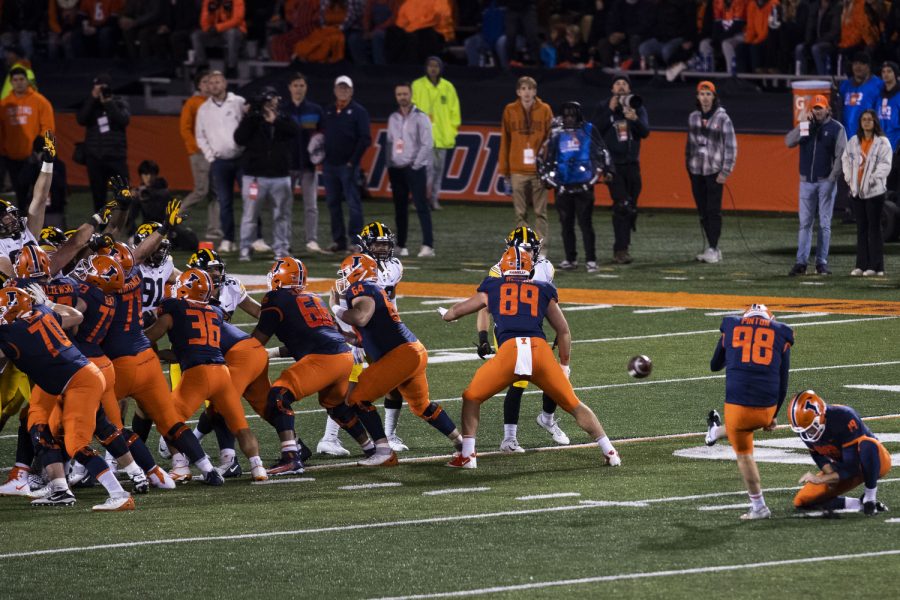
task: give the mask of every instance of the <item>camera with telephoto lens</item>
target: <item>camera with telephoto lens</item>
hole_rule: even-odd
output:
[[[637,110],[641,108],[643,104],[643,98],[635,94],[627,94],[619,96],[619,104],[625,108],[629,108],[633,110]]]
[[[258,93],[251,98],[248,103],[248,110],[249,114],[264,115],[266,105],[270,103],[273,99],[280,99],[280,96],[274,88],[270,87],[265,87]]]

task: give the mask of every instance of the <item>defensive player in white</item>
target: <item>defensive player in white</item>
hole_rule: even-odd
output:
[[[506,247],[515,247],[528,252],[532,255],[534,263],[531,280],[552,283],[555,271],[552,263],[540,254],[542,241],[532,229],[527,227],[519,227],[510,232],[506,239]],[[521,453],[526,451],[519,444],[517,437],[518,423],[522,396],[528,385],[527,381],[523,380],[515,383],[508,388],[504,401],[504,437],[500,447],[501,451],[511,453]],[[544,393],[542,412],[537,415],[536,422],[551,435],[554,442],[560,445],[567,445],[571,442],[568,437],[561,429],[555,416],[557,404]],[[477,346],[478,356],[483,359],[496,352],[490,341],[492,337],[489,333],[491,318],[486,307],[478,312],[476,321],[479,339]],[[489,277],[503,277],[498,262],[489,270]]]

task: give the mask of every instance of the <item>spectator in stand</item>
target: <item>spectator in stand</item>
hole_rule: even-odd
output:
[[[27,194],[28,186],[22,183],[21,172],[32,153],[33,140],[47,131],[55,131],[55,121],[53,109],[49,101],[30,86],[25,69],[14,67],[9,73],[13,92],[0,102],[0,144],[2,144],[2,155],[20,207],[27,211],[31,197]]]
[[[43,29],[47,15],[47,3],[39,0],[5,0],[2,4],[2,14],[0,14],[0,44],[7,46],[18,44],[22,48],[24,58],[31,60],[34,54],[34,47],[38,32]]]
[[[68,192],[66,166],[57,153],[53,161],[52,179],[49,194],[50,201],[46,208],[44,219],[44,226],[55,226],[65,231],[67,229],[65,212]],[[19,175],[22,189],[27,190],[27,197],[31,198],[43,165],[42,154],[45,142],[43,136],[39,135],[35,139],[32,146],[32,152],[21,171]]]
[[[286,0],[283,7],[284,15],[283,19],[288,28],[287,32],[272,36],[269,42],[269,50],[270,58],[275,61],[287,62],[291,59],[296,43],[309,35],[320,21],[320,0]]]
[[[832,63],[838,43],[841,37],[841,4],[839,0],[814,0],[810,5],[807,19],[804,43],[797,46],[795,50],[795,60],[801,74],[807,73],[807,57],[811,56],[816,69],[816,73],[820,75],[827,75],[832,74]]]
[[[505,17],[506,8],[497,6],[497,0],[489,0],[483,11],[480,29],[478,33],[472,35],[465,39],[464,43],[467,59],[467,65],[471,67],[500,65],[503,69],[508,66],[508,58],[506,54]]]
[[[639,46],[640,61],[649,68],[654,68],[662,66],[668,67],[688,60],[695,49],[694,33],[696,29],[697,10],[696,3],[692,0],[659,0],[654,9],[656,13],[656,26],[652,32],[653,36],[646,39]]]
[[[118,18],[124,6],[124,0],[81,0],[80,9],[82,16],[81,27],[74,30],[72,40],[75,55],[79,57],[90,55],[105,58],[112,58],[115,44],[119,35]]]
[[[280,97],[273,87],[265,87],[249,104],[249,109],[234,133],[234,141],[245,149],[242,155],[242,193],[243,197],[239,261],[245,262],[251,260],[251,250],[255,241],[261,238],[257,223],[267,199],[272,203],[273,248],[276,260],[290,255],[292,234],[292,209],[293,199],[290,172],[291,150],[300,134],[300,128],[294,121],[279,110]]]
[[[194,61],[197,66],[206,67],[208,63],[206,53],[206,48],[211,46],[226,47],[226,77],[234,77],[237,72],[237,64],[242,43],[247,30],[245,19],[245,7],[244,0],[204,0],[200,15],[200,29],[193,32],[191,39],[194,52]]]
[[[890,9],[884,19],[884,29],[883,40],[884,44],[882,49],[885,56],[889,60],[900,63],[900,2],[891,2]]]
[[[427,115],[414,105],[411,84],[402,83],[395,86],[395,96],[399,109],[391,114],[388,121],[387,144],[390,149],[388,161],[388,174],[392,190],[397,231],[397,242],[400,256],[407,256],[408,216],[410,195],[415,206],[422,230],[422,245],[417,257],[435,257],[431,213],[426,194],[426,180],[433,154],[432,124]]]
[[[190,214],[190,208],[209,199],[207,210],[206,238],[212,240],[220,240],[224,237],[220,227],[221,221],[218,201],[214,196],[210,197],[210,163],[206,158],[198,145],[195,133],[197,116],[199,109],[209,97],[209,83],[210,73],[206,71],[200,71],[194,77],[195,93],[186,100],[182,108],[180,119],[180,133],[188,155],[193,179],[193,191],[182,200],[182,209],[185,213]]]
[[[719,47],[724,58],[725,70],[731,72],[736,64],[736,49],[743,41],[747,15],[747,8],[748,0],[713,0],[712,7],[712,38],[701,41],[700,48],[700,53],[708,64],[715,65],[714,55],[715,47]]]
[[[38,91],[35,75],[31,67],[31,62],[23,57],[24,51],[18,46],[12,45],[4,48],[5,62],[8,69],[0,95],[0,100],[5,99],[12,91],[11,75],[14,69],[20,69],[25,71],[29,85],[36,91]]]
[[[128,180],[126,129],[130,121],[130,110],[127,101],[122,97],[113,94],[111,87],[111,77],[104,72],[94,78],[90,95],[85,100],[76,116],[77,123],[86,128],[84,144],[85,163],[95,211],[100,211],[107,201],[107,185],[110,178],[117,175]]]
[[[349,213],[349,230],[353,236],[363,228],[363,214],[359,188],[357,184],[362,156],[371,143],[369,114],[364,107],[353,99],[353,82],[349,77],[341,75],[335,81],[334,89],[335,103],[326,107],[324,120],[325,156],[322,173],[327,202],[331,216],[331,230],[333,243],[328,250],[332,252],[346,252],[348,248],[347,230],[343,218],[342,202],[347,201]]]
[[[893,153],[889,141],[883,134],[875,110],[867,109],[859,117],[856,134],[849,141],[842,158],[844,178],[849,188],[851,201],[857,225],[857,248],[855,268],[851,271],[850,276],[885,276],[883,242],[881,227],[881,217],[885,199],[887,177],[891,170]]]
[[[61,53],[67,61],[75,58],[73,39],[76,31],[81,28],[81,20],[76,2],[63,8],[57,0],[49,0],[48,11],[47,53],[50,60],[58,60]]]
[[[898,160],[898,151],[900,151],[900,93],[900,84],[898,84],[898,76],[900,76],[900,65],[892,61],[887,61],[882,65],[881,73],[884,86],[881,92],[881,101],[879,115],[881,128],[890,142],[894,153],[892,161],[892,169],[887,182],[887,189],[895,199],[900,186],[900,160]]]
[[[125,5],[117,22],[122,33],[128,57],[133,60],[137,58],[147,59],[153,56],[158,56],[165,48],[165,40],[160,38],[158,30],[162,23],[163,13],[162,0],[126,0]]]
[[[539,64],[539,55],[540,41],[538,35],[539,31],[536,0],[501,0],[500,4],[505,7],[505,32],[506,42],[505,55],[509,61],[511,66],[522,66],[522,62],[516,59],[516,40],[519,35],[524,37],[528,64]]]
[[[769,72],[776,73],[789,73],[796,71],[796,66],[792,61],[794,54],[794,49],[803,42],[808,16],[808,5],[806,0],[782,0],[774,8],[768,24],[768,34],[764,47],[765,60],[769,67]]]
[[[200,107],[197,112],[195,130],[197,145],[209,164],[213,191],[219,204],[222,239],[218,248],[219,253],[229,253],[236,250],[234,239],[235,233],[233,200],[235,183],[241,181],[239,159],[242,150],[234,139],[234,132],[244,115],[245,99],[228,91],[224,75],[218,71],[212,71],[207,81],[209,97]]]
[[[455,86],[442,76],[444,65],[439,57],[433,56],[426,61],[426,75],[412,82],[413,101],[416,107],[428,116],[432,124],[433,158],[427,164],[427,196],[430,207],[435,210],[440,210],[439,198],[447,157],[451,154],[456,142],[456,138],[461,121],[461,109]]]
[[[506,194],[511,195],[515,214],[515,227],[531,226],[543,240],[541,251],[546,257],[550,239],[547,215],[547,192],[538,175],[536,165],[537,154],[549,136],[553,115],[551,107],[537,97],[537,83],[533,78],[525,76],[518,78],[516,92],[518,99],[506,105],[503,112],[501,126],[501,143],[498,161],[498,172],[504,179],[501,184]],[[530,225],[528,218],[529,207],[534,217]]]
[[[859,117],[864,110],[877,110],[883,85],[881,79],[871,73],[871,59],[869,54],[861,51],[856,53],[853,57],[851,65],[851,77],[840,82],[839,93],[842,100],[842,109],[841,120],[846,130],[848,139],[855,135]]]
[[[763,73],[768,71],[770,64],[765,50],[769,35],[769,24],[775,10],[781,0],[749,0],[747,7],[747,17],[743,43],[737,47],[738,71],[743,72]]]
[[[160,30],[169,35],[169,52],[175,64],[181,64],[188,58],[188,51],[191,47],[191,38],[193,31],[199,27],[200,6],[197,0],[164,0],[164,12],[163,23]]]
[[[363,18],[363,24],[362,31],[351,32],[347,37],[348,50],[354,63],[361,65],[372,63],[379,65],[387,64],[385,49],[386,30],[393,25],[402,0],[371,0],[366,3]]]
[[[444,43],[452,40],[455,34],[454,29],[452,11],[448,0],[404,0],[398,11],[394,26],[389,27],[386,32],[385,44],[388,62],[392,64],[422,64],[428,57],[442,54]]]
[[[361,33],[362,18],[365,7],[365,0],[322,0],[320,7],[320,17],[316,28],[307,36],[296,43],[293,50],[292,57],[304,62],[327,63],[339,62],[344,58],[347,35],[352,32]]]
[[[582,69],[589,66],[590,58],[587,45],[582,39],[580,27],[573,24],[566,27],[564,36],[559,42],[556,47],[556,68],[577,68]]]
[[[604,65],[627,70],[640,58],[640,44],[656,30],[657,18],[654,4],[649,0],[615,0],[611,3],[606,23],[607,36],[598,48],[600,59]]]
[[[880,18],[878,12],[870,7],[867,0],[844,0],[841,15],[841,30],[838,50],[846,61],[860,51],[866,51],[871,55],[875,50],[881,34],[880,27]]]
[[[304,74],[294,73],[289,82],[290,100],[284,104],[283,111],[300,127],[300,134],[294,138],[291,150],[290,174],[293,188],[300,187],[304,206],[304,222],[307,252],[322,253],[322,249],[318,243],[318,217],[317,196],[318,192],[317,163],[313,163],[309,150],[311,140],[314,135],[321,136],[324,114],[322,107],[307,99],[308,82]]]

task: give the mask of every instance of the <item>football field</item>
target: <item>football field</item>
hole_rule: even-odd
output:
[[[634,238],[634,265],[610,266],[608,212],[595,216],[601,274],[557,273],[561,304],[574,335],[571,382],[580,398],[596,412],[623,458],[621,468],[605,467],[599,450],[563,411],[557,412],[572,445],[558,447],[534,421],[541,408],[540,392],[531,386],[523,398],[519,434],[525,454],[502,454],[503,394],[483,404],[477,470],[447,469],[451,447],[444,437],[404,408],[397,431],[410,448],[396,469],[365,469],[354,466],[359,447],[342,433],[350,460],[314,456],[304,474],[252,485],[246,475],[215,489],[192,483],[138,497],[134,513],[92,514],[89,507],[106,496],[101,488],[76,490],[77,505],[63,509],[36,509],[20,498],[0,498],[0,558],[6,597],[23,597],[36,589],[63,590],[70,598],[130,593],[138,596],[424,598],[488,595],[493,597],[790,598],[802,589],[822,596],[887,598],[896,595],[896,573],[900,571],[900,471],[894,469],[879,485],[878,498],[896,511],[870,518],[851,513],[832,519],[801,517],[791,507],[800,476],[814,467],[798,438],[785,427],[756,435],[756,454],[772,520],[739,522],[748,501],[728,442],[709,448],[703,444],[706,412],[723,407],[724,373],[710,373],[709,365],[723,315],[737,313],[750,299],[765,301],[796,333],[789,392],[813,388],[829,402],[853,406],[900,463],[900,301],[896,277],[851,279],[853,227],[835,224],[831,277],[788,278],[796,236],[796,217],[726,216],[722,265],[692,263],[701,243],[695,217],[684,212],[643,215]],[[458,423],[462,392],[478,365],[474,318],[443,324],[436,310],[470,294],[500,255],[511,216],[510,208],[449,206],[435,215],[438,259],[408,259],[398,302],[401,317],[428,348],[430,393]],[[295,404],[299,435],[313,448],[323,430],[325,413],[311,397]],[[312,289],[327,290],[337,265],[336,257],[308,257]],[[253,287],[269,264],[263,260],[240,265],[233,257],[228,270]],[[268,425],[252,417],[266,463],[278,455],[277,437]],[[628,376],[625,365],[637,353],[653,358],[652,376],[638,381]],[[14,422],[0,433],[0,453],[7,467],[15,449]],[[367,217],[392,221],[387,204],[367,205]],[[560,260],[558,226],[552,217],[551,259]],[[898,269],[896,247],[888,247],[888,275]],[[280,358],[269,365],[272,379],[290,362]],[[233,321],[249,331],[253,320],[239,312]],[[219,455],[212,435],[203,444],[214,460]]]

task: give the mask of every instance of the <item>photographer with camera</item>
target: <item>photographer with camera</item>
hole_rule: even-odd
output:
[[[562,270],[570,271],[577,268],[577,257],[574,225],[576,218],[583,237],[587,273],[596,273],[599,269],[596,261],[595,236],[592,221],[594,201],[594,185],[599,181],[609,181],[613,168],[606,146],[593,124],[584,121],[581,105],[577,102],[570,101],[563,104],[561,110],[561,127],[555,130],[544,147],[543,158],[538,160],[538,174],[544,186],[556,189],[556,205],[562,228],[562,237],[565,259],[557,266]]]
[[[87,129],[83,146],[83,157],[77,157],[76,162],[83,158],[83,163],[86,167],[95,211],[99,211],[107,202],[107,183],[112,176],[128,177],[126,129],[130,120],[129,105],[125,99],[112,93],[110,76],[103,72],[94,78],[91,93],[83,104],[76,117],[77,123]]]
[[[642,189],[642,179],[639,159],[641,140],[648,137],[650,132],[647,113],[640,96],[632,93],[629,76],[621,72],[614,76],[611,89],[612,96],[596,107],[593,123],[605,142],[615,166],[615,177],[607,184],[613,201],[612,220],[614,235],[613,261],[618,264],[627,264],[633,262],[629,252],[631,232],[635,230],[638,199]]]
[[[243,209],[240,230],[240,261],[250,261],[252,247],[259,234],[258,220],[263,202],[268,199],[272,201],[273,239],[272,246],[276,259],[289,255],[292,235],[292,206],[293,198],[290,171],[291,151],[297,137],[301,136],[301,129],[294,120],[279,111],[280,96],[274,88],[266,87],[247,104],[247,113],[234,132],[234,142],[245,148],[241,158],[243,175],[242,184]]]

